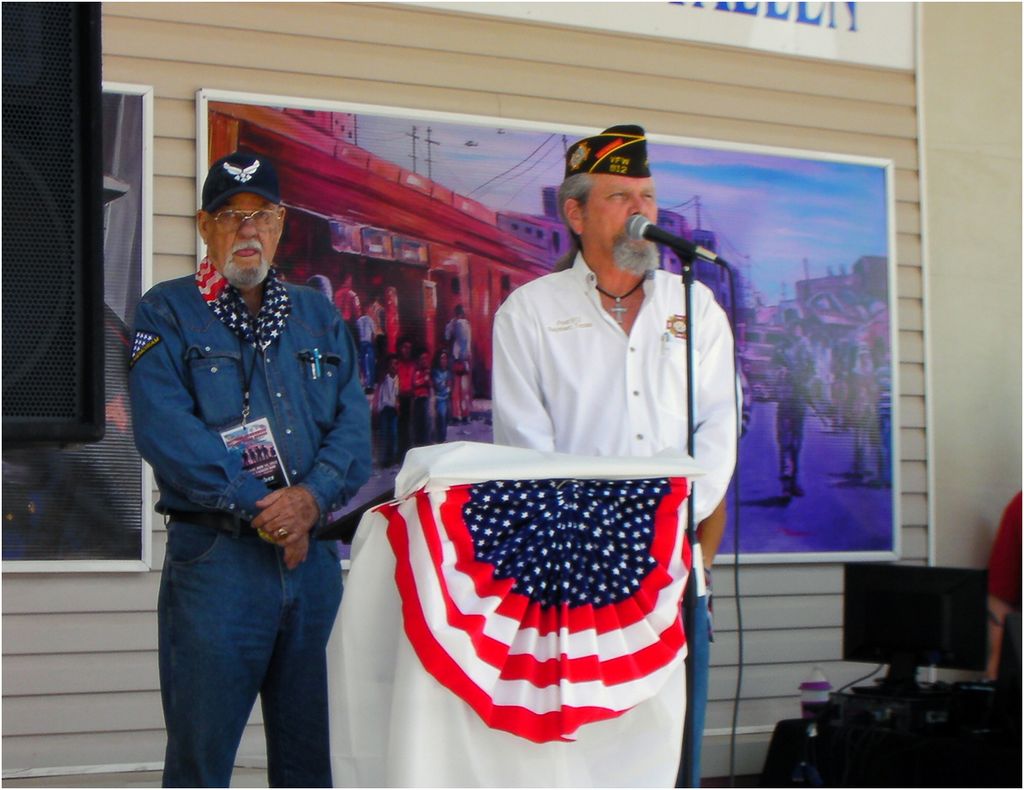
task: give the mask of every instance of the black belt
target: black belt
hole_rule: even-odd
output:
[[[243,520],[224,512],[196,511],[184,511],[173,509],[168,509],[164,512],[170,520],[204,526],[220,530],[236,536],[244,529],[248,529],[252,527],[251,521]]]

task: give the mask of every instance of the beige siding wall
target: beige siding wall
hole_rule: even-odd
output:
[[[922,562],[928,555],[928,487],[921,220],[914,74],[807,61],[742,51],[462,16],[421,8],[375,4],[216,4],[106,3],[103,20],[104,80],[153,85],[154,90],[154,281],[189,273],[195,265],[196,90],[209,88],[426,109],[597,127],[623,121],[642,123],[650,132],[892,159],[895,165],[899,364],[900,504],[904,557]],[[155,601],[165,535],[159,525],[153,539],[154,572],[134,574],[4,575],[3,769],[67,765],[150,763],[162,760],[163,738],[156,665]],[[738,772],[759,772],[773,722],[798,714],[796,687],[814,662],[838,685],[859,676],[863,667],[840,663],[841,568],[835,564],[740,567],[745,634]],[[725,567],[716,573],[717,621],[704,774],[724,775],[739,650],[733,574]],[[241,754],[260,755],[259,731],[251,727]]]
[[[984,565],[1003,507],[1021,486],[1021,207],[1021,5],[954,3],[940,13],[929,3],[922,8],[923,30],[932,45],[923,50],[924,155],[927,162],[929,253],[926,275],[930,304],[931,416],[934,426],[933,503],[936,564]],[[966,25],[978,30],[978,36],[960,35]]]

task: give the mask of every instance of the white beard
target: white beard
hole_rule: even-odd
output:
[[[631,274],[642,275],[648,271],[657,269],[659,265],[659,255],[656,247],[652,242],[634,240],[623,234],[616,238],[613,247],[613,257],[616,267]]]
[[[257,240],[252,242],[240,242],[233,247],[223,270],[223,275],[231,285],[240,290],[248,290],[263,282],[269,273],[270,264],[263,255],[262,246]],[[234,254],[239,249],[257,249],[260,253],[260,263],[258,267],[242,266],[235,261]]]

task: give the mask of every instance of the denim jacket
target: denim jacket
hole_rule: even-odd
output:
[[[310,288],[285,284],[292,306],[283,333],[262,354],[241,340],[214,315],[199,293],[194,275],[158,284],[143,297],[135,312],[136,345],[142,332],[149,348],[135,355],[129,379],[135,441],[141,456],[153,467],[160,494],[156,510],[218,510],[250,520],[260,513],[255,503],[270,492],[265,483],[242,469],[242,456],[227,449],[219,432],[242,423],[243,375],[252,373],[249,422],[267,417],[290,483],[308,488],[320,508],[322,525],[328,513],[342,506],[368,478],[371,464],[368,407],[358,379],[353,342],[334,305]],[[318,376],[308,359],[317,350],[323,362]]]

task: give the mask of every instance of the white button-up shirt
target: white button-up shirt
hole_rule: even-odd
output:
[[[493,397],[495,443],[583,455],[612,456],[652,456],[665,449],[687,451],[687,420],[685,298],[680,276],[658,270],[643,283],[644,300],[629,336],[601,305],[595,277],[580,254],[571,269],[541,277],[516,289],[496,313],[494,322]],[[724,496],[735,465],[737,422],[732,333],[725,314],[707,287],[697,281],[692,288],[696,330],[694,354],[696,423],[695,459],[706,472],[695,486],[695,518],[697,522],[709,515]]]

